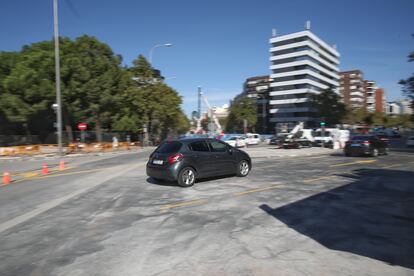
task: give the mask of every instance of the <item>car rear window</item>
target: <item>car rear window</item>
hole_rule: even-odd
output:
[[[203,152],[209,152],[209,149],[207,143],[203,141],[197,141],[199,142],[194,142],[189,145],[190,150],[194,151]]]
[[[166,141],[168,142],[163,142],[156,150],[156,152],[163,153],[174,153],[180,150],[183,144],[177,141]]]

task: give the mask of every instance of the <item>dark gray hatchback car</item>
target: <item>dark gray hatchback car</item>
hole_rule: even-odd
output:
[[[155,180],[160,180],[177,181],[180,186],[187,187],[191,186],[195,183],[196,179],[210,177],[236,174],[241,177],[247,176],[252,167],[250,158],[248,154],[225,143],[217,139],[201,138],[194,138],[186,139],[182,139],[162,142],[150,156],[146,168],[147,175]]]

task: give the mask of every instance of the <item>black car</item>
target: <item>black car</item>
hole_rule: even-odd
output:
[[[181,139],[162,142],[150,156],[146,168],[146,174],[155,180],[160,180],[177,181],[180,186],[187,187],[191,186],[195,183],[196,179],[210,177],[225,175],[236,174],[241,177],[247,176],[252,167],[250,158],[248,154],[225,143],[217,139],[201,138],[191,138],[189,139]]]
[[[380,154],[388,154],[388,140],[379,137],[374,135],[359,135],[358,136],[354,136],[351,140],[347,142],[345,147],[344,152],[346,156],[357,155],[364,155],[377,156]]]

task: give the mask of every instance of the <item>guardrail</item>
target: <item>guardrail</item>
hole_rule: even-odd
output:
[[[105,143],[93,143],[89,144],[81,143],[72,143],[62,149],[66,154],[75,153],[82,153],[105,152],[120,151],[133,150],[137,150],[142,148],[141,142],[120,142],[116,144],[104,142]],[[53,154],[58,152],[58,145],[54,144],[41,144],[39,145],[27,145],[7,147],[0,147],[0,156],[29,156],[39,154]]]

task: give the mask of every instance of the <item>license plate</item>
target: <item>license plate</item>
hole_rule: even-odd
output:
[[[163,160],[153,160],[153,164],[163,165],[161,164],[163,164]]]
[[[356,144],[351,144],[351,146],[356,147],[358,147],[362,144],[354,143]]]

